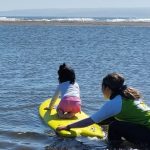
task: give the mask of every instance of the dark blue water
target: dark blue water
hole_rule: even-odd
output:
[[[58,67],[61,63],[65,62],[74,68],[76,72],[77,80],[80,86],[81,92],[81,96],[83,103],[83,110],[90,115],[96,111],[102,105],[104,101],[100,87],[102,78],[108,73],[113,72],[118,72],[123,74],[126,78],[126,83],[140,90],[146,102],[150,105],[150,56],[150,29],[149,27],[107,26],[65,26],[15,25],[0,25],[0,149],[18,149],[16,150],[25,149],[31,150],[38,149],[67,149],[71,150],[78,149],[107,149],[107,141],[93,138],[79,137],[72,139],[68,139],[59,137],[46,125],[40,120],[38,113],[38,108],[41,102],[52,96],[57,84],[57,71]]]

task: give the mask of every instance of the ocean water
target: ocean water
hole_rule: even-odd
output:
[[[52,96],[57,84],[57,72],[59,65],[65,62],[74,68],[81,91],[81,97],[83,105],[81,109],[90,115],[98,110],[105,101],[101,91],[101,79],[107,74],[113,72],[117,72],[121,73],[125,76],[127,85],[137,88],[142,94],[146,103],[150,106],[150,68],[150,28],[142,26],[117,26],[113,25],[95,26],[69,25],[65,26],[55,25],[44,25],[39,24],[35,25],[21,24],[0,24],[0,149],[5,150],[11,149],[18,150],[61,150],[76,150],[74,149],[88,150],[107,149],[108,145],[105,139],[100,139],[84,137],[71,138],[63,138],[56,135],[40,118],[38,112],[39,105],[46,99]],[[127,145],[127,148],[133,149],[132,145]]]

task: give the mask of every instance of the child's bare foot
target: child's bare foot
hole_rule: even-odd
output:
[[[59,109],[57,112],[59,118],[65,119],[64,118],[64,112]]]
[[[59,118],[66,119],[70,119],[74,117],[75,115],[75,113],[69,112],[65,112],[65,114],[62,110],[58,109],[60,110],[57,110],[58,116]]]
[[[75,115],[75,113],[69,113],[69,112],[65,114],[64,113],[63,118],[68,119],[70,119],[74,117]]]

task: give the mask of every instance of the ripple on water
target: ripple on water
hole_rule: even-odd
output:
[[[46,134],[39,133],[35,132],[23,132],[7,131],[0,131],[0,148],[3,149],[13,149],[17,150],[16,149],[20,150],[25,149],[30,150],[35,149],[33,150],[37,149],[41,149],[46,143],[49,143],[50,137]]]

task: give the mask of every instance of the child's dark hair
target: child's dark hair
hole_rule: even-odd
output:
[[[68,66],[64,63],[63,64],[59,66],[58,74],[59,78],[58,79],[60,83],[68,81],[70,81],[71,84],[74,84],[75,80],[75,73],[73,69]]]
[[[135,89],[130,87],[128,87],[125,85],[124,84],[125,79],[124,78],[121,74],[115,73],[110,73],[112,74],[108,74],[105,78],[104,76],[102,83],[102,88],[108,87],[112,90],[112,94],[110,98],[111,99],[115,97],[115,96],[119,94],[120,95],[124,98],[127,99],[135,100],[141,98],[141,96],[139,92]]]

